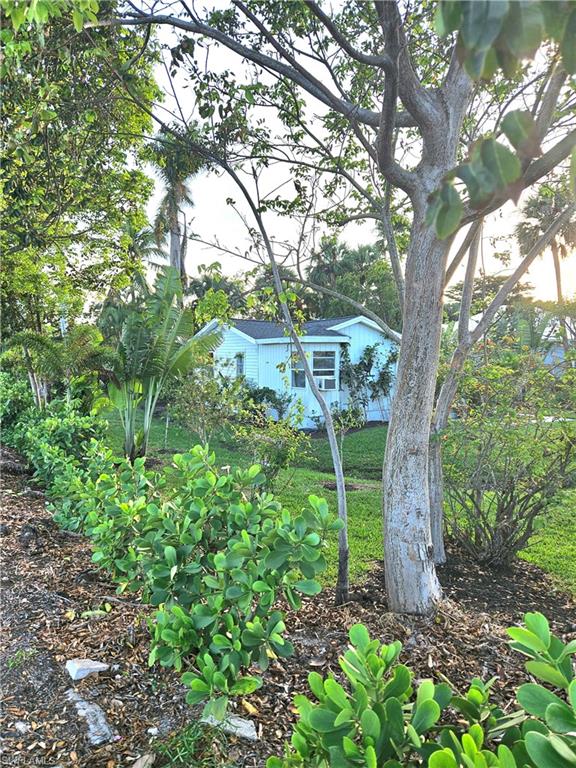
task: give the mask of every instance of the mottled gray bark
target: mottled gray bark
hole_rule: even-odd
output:
[[[390,609],[397,612],[424,614],[431,612],[441,597],[441,588],[436,576],[432,556],[428,478],[429,437],[441,334],[443,279],[449,243],[438,241],[424,220],[424,210],[415,210],[410,249],[408,255],[405,276],[406,287],[404,321],[396,382],[396,388],[388,434],[383,473],[385,543],[384,548],[385,576]],[[427,332],[424,338],[423,327]]]
[[[422,99],[421,87],[405,66],[398,83],[400,97],[406,106],[418,102],[418,119],[423,139],[423,152],[421,162],[404,189],[410,196],[413,207],[413,220],[405,273],[405,299],[403,325],[395,391],[385,453],[383,477],[384,548],[386,587],[391,611],[419,614],[431,614],[441,597],[441,588],[435,571],[431,533],[431,511],[429,467],[430,432],[434,405],[435,386],[439,362],[445,272],[451,239],[439,241],[426,219],[429,195],[436,190],[442,177],[454,166],[463,117],[471,94],[471,83],[454,54],[445,82],[445,99],[435,99],[428,91]],[[401,186],[385,165],[380,169],[389,180]],[[403,45],[403,34],[397,27],[398,42]]]

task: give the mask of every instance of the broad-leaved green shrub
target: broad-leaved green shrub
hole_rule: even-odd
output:
[[[116,459],[96,441],[91,442],[86,462],[75,462],[70,470],[63,468],[51,491],[60,524],[85,531],[94,544],[93,561],[109,572],[118,585],[118,592],[141,590],[143,599],[159,609],[150,622],[152,641],[150,662],[184,671],[183,680],[190,688],[189,703],[207,700],[209,711],[222,716],[230,695],[246,695],[261,684],[258,676],[244,674],[253,666],[265,671],[270,657],[290,655],[293,646],[284,638],[283,613],[274,608],[278,597],[283,596],[295,610],[301,604],[300,595],[316,595],[321,589],[315,577],[327,567],[322,551],[328,534],[341,525],[330,517],[325,500],[310,496],[310,507],[295,516],[284,510],[271,494],[264,491],[265,479],[258,465],[223,473],[217,468],[215,455],[199,446],[173,458],[173,465],[160,473],[145,471],[145,459]]]
[[[100,440],[92,439],[86,447],[86,452],[82,460],[73,460],[68,456],[59,471],[55,473],[47,493],[50,500],[49,508],[53,513],[55,521],[63,528],[73,531],[85,530],[88,516],[98,508],[98,495],[104,495],[104,483],[99,483],[100,477],[113,477],[121,460],[116,458],[111,450]]]
[[[209,709],[218,715],[224,712],[229,695],[248,694],[260,685],[260,678],[241,674],[253,665],[264,671],[271,655],[288,656],[293,646],[284,637],[283,614],[273,607],[278,596],[283,595],[294,608],[300,607],[300,594],[313,595],[321,591],[315,576],[327,566],[322,550],[327,534],[339,528],[339,522],[331,519],[325,501],[310,496],[310,508],[295,516],[282,509],[271,494],[261,492],[265,479],[257,465],[223,474],[217,468],[215,455],[198,446],[187,453],[174,456],[174,466],[162,475],[162,484],[169,476],[170,484],[162,499],[147,492],[147,478],[137,478],[139,491],[130,499],[113,499],[112,494],[95,516],[99,523],[90,529],[96,548],[94,560],[110,569],[123,588],[143,587],[145,598],[159,608],[151,624],[152,646],[150,661],[181,670],[193,663],[182,679],[190,686],[189,703],[210,700]]]
[[[104,433],[105,422],[91,415],[84,415],[74,409],[74,401],[70,407],[66,402],[54,400],[42,411],[33,406],[21,414],[18,422],[11,431],[11,443],[29,462],[35,471],[35,478],[49,487],[55,477],[59,475],[65,463],[79,461],[85,454],[87,447],[92,439],[100,439]]]
[[[20,419],[23,413],[33,406],[33,399],[29,383],[23,378],[4,371],[0,371],[0,422],[2,433],[2,439],[5,444],[12,444],[12,430]]]
[[[283,758],[269,757],[267,768],[295,768],[302,765],[311,768],[414,768],[421,766],[440,768],[567,768],[576,765],[576,690],[571,657],[576,651],[576,640],[566,645],[551,633],[545,617],[540,614],[526,614],[524,627],[511,627],[512,646],[531,658],[526,667],[531,674],[564,690],[567,700],[538,684],[530,683],[520,687],[517,700],[523,709],[506,715],[489,700],[491,684],[474,678],[465,696],[454,695],[448,684],[424,680],[415,687],[412,672],[398,661],[402,646],[397,642],[387,645],[371,639],[364,625],[354,625],[350,631],[350,648],[339,661],[349,685],[346,689],[331,676],[324,680],[316,671],[309,674],[308,681],[314,700],[302,695],[294,697],[299,719]]]

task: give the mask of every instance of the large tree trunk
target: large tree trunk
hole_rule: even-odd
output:
[[[426,201],[422,198],[420,204],[415,206],[410,248],[407,259],[405,281],[406,287],[404,321],[398,366],[396,388],[387,440],[383,479],[385,578],[391,611],[421,614],[430,613],[441,597],[441,589],[434,568],[432,553],[429,485],[428,470],[429,440],[441,336],[443,280],[450,241],[438,241],[430,227],[425,224]]]
[[[170,248],[169,252],[170,258],[170,266],[176,269],[180,275],[181,270],[180,263],[180,255],[181,251],[180,240],[180,228],[178,222],[176,221],[171,223],[170,230]]]

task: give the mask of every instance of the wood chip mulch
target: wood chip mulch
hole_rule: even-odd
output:
[[[137,602],[137,596],[118,597],[112,584],[92,565],[89,543],[84,537],[63,532],[52,522],[41,493],[31,488],[29,475],[4,470],[1,489],[0,552],[1,643],[0,650],[0,759],[16,765],[73,766],[77,768],[112,768],[129,766],[144,754],[153,752],[158,739],[177,732],[197,719],[199,713],[185,704],[185,692],[175,672],[148,667],[149,638],[146,620],[150,610]],[[287,613],[288,634],[296,649],[293,658],[270,664],[261,689],[245,700],[235,702],[235,714],[254,720],[260,739],[254,744],[229,737],[225,759],[240,767],[261,768],[269,755],[280,754],[294,722],[293,696],[307,691],[306,677],[311,669],[340,676],[337,658],[346,649],[349,626],[363,621],[372,635],[387,643],[397,638],[405,645],[401,660],[412,668],[417,679],[428,677],[449,681],[455,689],[464,691],[470,678],[498,676],[494,696],[511,708],[514,689],[526,679],[521,658],[507,647],[505,627],[520,621],[527,610],[540,610],[547,615],[555,632],[567,639],[576,638],[576,603],[557,589],[545,574],[533,565],[520,562],[505,572],[486,571],[457,553],[450,553],[449,564],[439,570],[446,598],[433,620],[388,613],[381,564],[376,564],[369,579],[357,589],[350,604],[335,608],[331,589],[307,600],[299,613]],[[65,695],[72,688],[101,707],[120,738],[96,749],[86,743],[86,727]],[[73,683],[65,669],[65,661],[77,657],[106,662],[110,671]],[[19,458],[3,448],[5,467]]]

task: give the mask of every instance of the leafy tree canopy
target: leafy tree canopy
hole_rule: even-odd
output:
[[[63,311],[76,315],[82,306],[82,290],[100,290],[131,269],[131,242],[125,228],[128,221],[136,230],[145,224],[143,205],[151,191],[151,182],[140,169],[136,155],[145,134],[150,132],[150,118],[125,95],[124,81],[129,81],[146,104],[159,94],[151,76],[155,53],[146,33],[130,34],[116,28],[80,32],[67,15],[47,15],[43,27],[23,26],[15,39],[3,29],[6,55],[2,64],[3,96],[2,145],[3,189],[2,226],[3,276],[0,285],[5,327],[12,331],[32,327],[39,331],[44,323]],[[12,20],[18,9],[12,8]],[[38,3],[41,15],[44,4]]]
[[[392,327],[399,329],[401,325],[401,315],[397,291],[392,270],[388,262],[383,260],[380,245],[361,245],[353,249],[334,238],[324,238],[320,244],[320,248],[312,256],[307,272],[309,282],[333,289],[342,295],[362,303],[366,308],[376,313]],[[309,305],[316,316],[341,316],[355,313],[346,300],[319,293],[309,297]]]

